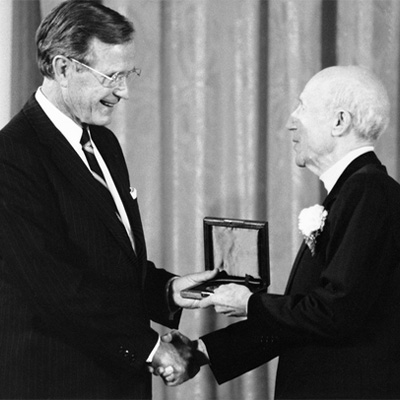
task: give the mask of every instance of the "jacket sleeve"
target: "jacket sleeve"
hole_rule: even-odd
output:
[[[105,150],[110,148],[109,142],[105,142],[107,132],[113,144],[113,148],[114,158],[107,158],[108,165],[113,165],[115,160],[119,160],[115,165],[119,172],[113,179],[124,183],[120,186],[121,191],[120,195],[124,196],[126,200],[125,206],[132,217],[131,226],[135,239],[136,243],[140,248],[138,257],[144,260],[143,282],[145,302],[146,308],[149,314],[149,318],[155,322],[170,328],[177,328],[181,317],[182,310],[172,310],[168,293],[168,283],[175,275],[169,272],[164,269],[158,268],[152,262],[147,260],[146,246],[139,208],[139,203],[137,198],[134,199],[130,196],[123,192],[128,189],[129,183],[129,175],[122,150],[118,141],[114,135],[109,131],[103,128],[96,137],[102,146],[104,154],[107,154]],[[96,131],[101,128],[96,127],[92,130]]]
[[[248,321],[242,321],[201,337],[207,349],[210,360],[210,367],[218,383],[221,384],[233,379],[267,362],[276,357],[279,353],[280,347],[279,338],[275,336],[267,330],[263,329],[256,323]]]
[[[182,313],[182,309],[174,309],[168,288],[170,281],[175,275],[174,275],[163,269],[156,268],[152,262],[148,261],[145,283],[145,294],[146,302],[151,320],[155,322],[173,329],[177,329],[179,324],[180,318]]]

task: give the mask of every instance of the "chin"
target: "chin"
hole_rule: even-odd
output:
[[[93,118],[91,124],[98,126],[105,126],[109,125],[112,121],[112,118],[110,117],[101,117],[99,118]]]
[[[296,165],[299,167],[304,168],[306,165],[305,161],[304,160],[304,159],[297,157],[296,156],[295,161]]]

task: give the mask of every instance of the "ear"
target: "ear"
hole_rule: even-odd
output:
[[[52,63],[54,74],[54,79],[62,86],[66,86],[68,81],[68,72],[71,67],[71,62],[66,57],[62,56],[57,56],[53,59]]]
[[[338,110],[335,114],[334,121],[334,125],[332,131],[332,135],[336,137],[341,136],[342,136],[348,132],[351,126],[351,123],[352,119],[351,115],[348,111],[342,110]]]

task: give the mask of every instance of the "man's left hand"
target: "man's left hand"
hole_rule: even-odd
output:
[[[177,306],[184,308],[188,308],[192,309],[199,308],[200,300],[190,299],[183,298],[180,294],[181,290],[187,289],[188,287],[213,279],[219,272],[218,268],[210,271],[206,271],[199,273],[190,274],[174,279],[171,285],[172,295],[174,301]]]

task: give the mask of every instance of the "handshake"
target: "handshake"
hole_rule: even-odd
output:
[[[176,386],[194,377],[200,370],[201,366],[208,364],[209,360],[206,348],[204,344],[201,340],[196,340],[192,341],[177,330],[173,330],[161,337],[159,346],[148,368],[151,373],[162,378],[164,382],[167,386]],[[252,293],[248,288],[242,285],[232,284],[223,285],[214,290],[213,294],[200,300],[183,298],[180,294],[182,290],[194,285],[214,278],[219,271],[217,269],[212,271],[207,271],[176,278],[171,283],[171,292],[173,301],[177,307],[190,309],[214,307],[216,312],[224,314],[231,317],[243,317],[247,315],[247,303]]]
[[[194,377],[199,372],[202,365],[208,364],[209,361],[207,355],[198,349],[198,341],[192,341],[177,330],[174,330],[161,337],[160,345],[155,355],[151,364],[148,368],[150,372],[157,376],[161,376],[167,386],[176,386]]]

